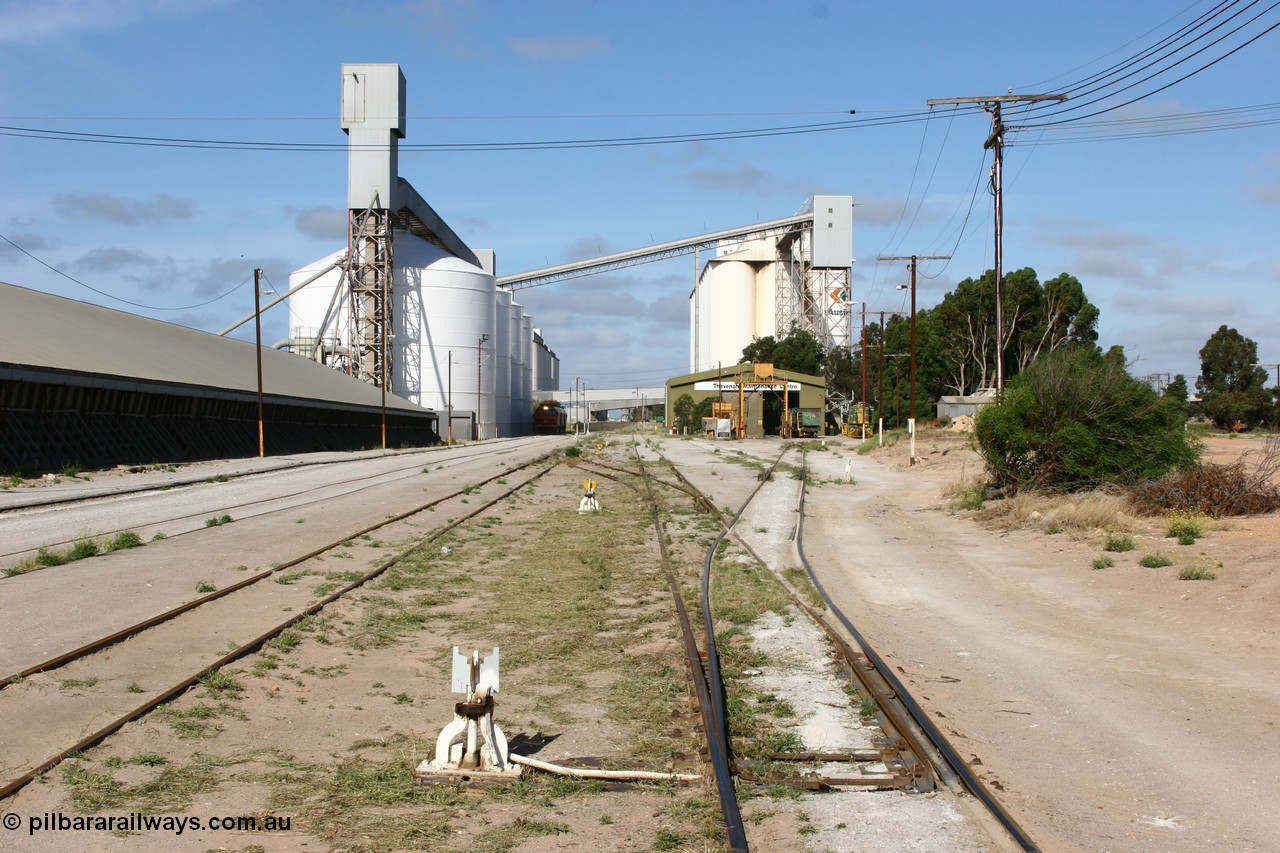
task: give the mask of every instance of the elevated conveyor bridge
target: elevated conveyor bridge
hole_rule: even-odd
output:
[[[726,241],[781,235],[811,227],[815,215],[811,212],[743,227],[713,232],[626,251],[496,278],[498,286],[518,290],[601,273],[690,254],[701,249],[711,249]]]

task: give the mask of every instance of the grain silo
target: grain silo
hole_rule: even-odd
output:
[[[405,136],[405,80],[396,64],[349,64],[342,67],[342,127],[350,136],[348,190],[348,248],[328,255],[290,275],[290,304],[293,351],[347,372],[429,409],[474,413],[472,433],[479,438],[524,434],[531,430],[532,321],[507,291],[498,291],[493,273],[493,252],[471,250],[403,177],[398,176],[397,141]]]

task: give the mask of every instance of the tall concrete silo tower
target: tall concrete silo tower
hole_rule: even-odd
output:
[[[382,388],[393,374],[387,335],[393,327],[393,234],[392,213],[398,177],[398,140],[405,136],[405,79],[397,64],[346,64],[342,65],[341,127],[349,135],[347,277],[349,282],[353,331],[350,356],[354,376]]]

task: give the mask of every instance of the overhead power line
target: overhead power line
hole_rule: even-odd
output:
[[[1260,0],[1253,0],[1223,20],[1211,24],[1213,18],[1239,4],[1241,0],[1222,3],[1196,21],[1193,30],[1185,26],[1174,40],[1167,39],[1122,64],[1113,67],[1115,73],[1098,75],[1084,82],[1089,88],[1082,88],[1082,83],[1062,90],[1073,99],[1073,105],[1055,111],[1052,120],[1037,121],[1027,119],[1045,107],[1033,105],[1018,112],[1023,122],[1014,129],[1039,129],[1074,123],[1108,113],[1139,102],[1171,88],[1205,71],[1237,53],[1280,27],[1280,19],[1267,25],[1266,16],[1276,19],[1280,0],[1276,0],[1261,11],[1208,42],[1189,50],[1257,5]],[[1200,62],[1170,81],[1169,76],[1194,59]],[[1173,45],[1198,29],[1205,30],[1181,44]],[[1150,88],[1127,97],[1123,94],[1142,88],[1145,84],[1153,84]],[[1071,114],[1095,106],[1099,109],[1079,114]],[[1264,26],[1259,32],[1249,32],[1257,26]],[[1219,54],[1210,53],[1214,49],[1222,50]]]
[[[549,150],[657,145],[759,138],[821,133],[929,120],[930,113],[923,111],[871,118],[737,130],[679,134],[546,140],[521,140],[463,143],[398,143],[399,152],[455,152]],[[319,143],[231,140],[90,133],[85,131],[62,131],[45,128],[0,125],[0,135],[14,137],[87,143],[149,147],[259,151],[311,152],[345,152],[351,150],[383,150],[388,146],[358,146],[342,141]]]

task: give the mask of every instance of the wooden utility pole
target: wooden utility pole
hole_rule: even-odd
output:
[[[860,420],[862,426],[861,435],[862,439],[866,440],[866,429],[869,418],[869,408],[867,404],[867,350],[866,327],[866,305],[865,300],[862,304],[861,319],[861,400],[862,409]]]
[[[1004,382],[1004,349],[1002,292],[1003,288],[1002,267],[1003,214],[1002,191],[1002,165],[1003,139],[1006,128],[1002,120],[1002,104],[1020,102],[1063,101],[1068,98],[1066,94],[1008,95],[961,98],[931,99],[927,101],[928,106],[977,104],[992,117],[992,132],[984,144],[984,148],[993,149],[992,191],[994,196],[994,248],[996,303],[996,330],[997,340],[996,363],[996,391],[1002,390]]]
[[[255,332],[257,387],[258,457],[263,458],[265,454],[264,429],[264,409],[261,328],[260,318],[261,312],[260,302],[262,269],[254,269]]]
[[[902,256],[877,257],[877,261],[907,261],[910,274],[909,284],[910,294],[910,392],[909,430],[911,447],[910,453],[911,464],[915,465],[916,375],[917,327],[916,322],[916,269],[918,260],[949,260],[951,256],[913,256]]]

